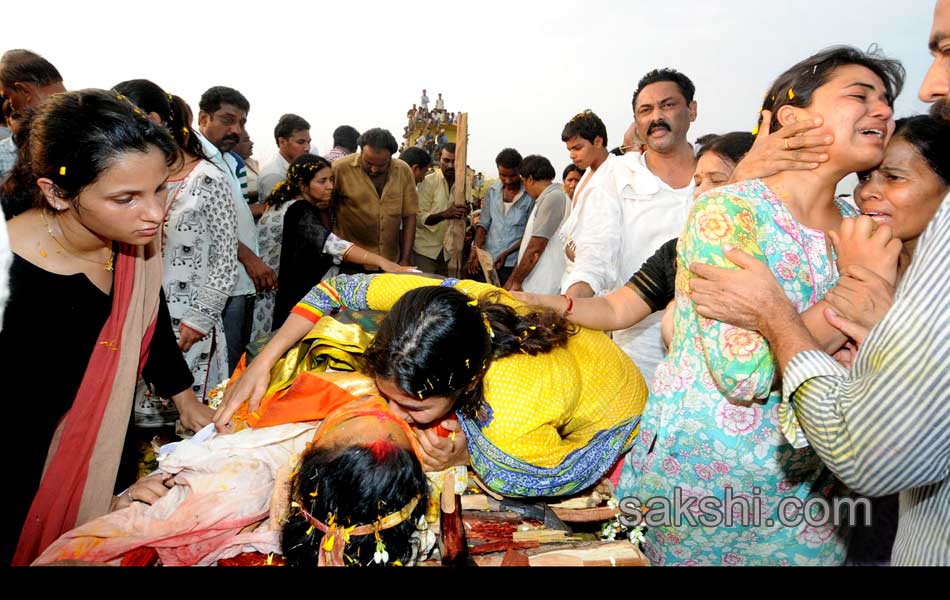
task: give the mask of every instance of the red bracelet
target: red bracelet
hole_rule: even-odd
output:
[[[561,297],[567,299],[568,303],[567,307],[563,313],[562,316],[566,317],[572,314],[573,306],[573,298],[566,294],[561,294]]]

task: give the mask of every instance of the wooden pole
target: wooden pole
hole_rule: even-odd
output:
[[[468,206],[471,193],[471,182],[468,176],[467,161],[467,143],[468,139],[467,126],[467,113],[463,112],[458,114],[458,123],[456,133],[455,169],[456,173],[455,185],[453,189],[453,204],[457,206]],[[451,219],[449,223],[444,243],[448,261],[448,273],[450,277],[462,278],[464,244],[466,231],[468,223],[467,219]]]

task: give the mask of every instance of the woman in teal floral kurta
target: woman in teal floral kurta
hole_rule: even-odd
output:
[[[718,189],[700,198],[692,210],[686,233],[678,244],[676,328],[670,354],[658,369],[637,443],[626,460],[618,494],[622,497],[634,496],[644,502],[657,496],[673,500],[678,487],[684,502],[709,496],[725,500],[725,489],[730,487],[738,503],[758,508],[762,527],[691,526],[687,520],[682,527],[650,527],[645,548],[654,565],[670,562],[693,564],[839,564],[844,561],[846,541],[838,537],[833,527],[767,525],[767,520],[775,518],[778,499],[794,495],[804,503],[814,497],[833,498],[837,483],[809,447],[797,449],[788,444],[779,427],[778,410],[781,392],[769,348],[761,335],[697,316],[688,292],[690,262],[728,266],[720,248],[726,241],[766,262],[801,312],[818,302],[837,281],[838,273],[828,253],[824,232],[799,225],[784,206],[760,179]],[[857,212],[844,202],[838,206],[844,216],[854,216]]]
[[[810,57],[781,74],[767,94],[763,108],[775,115],[770,130],[827,116],[819,135],[832,134],[827,161],[810,172],[784,172],[762,180],[751,180],[712,191],[698,198],[678,244],[675,328],[670,354],[657,370],[636,444],[625,460],[617,495],[639,499],[650,510],[643,516],[648,527],[644,549],[654,564],[796,564],[843,564],[847,542],[846,533],[829,519],[822,526],[812,517],[787,526],[778,521],[781,506],[786,520],[809,500],[832,500],[845,493],[796,427],[780,428],[780,381],[767,344],[759,334],[698,316],[690,296],[691,262],[735,268],[721,253],[726,242],[765,262],[801,312],[817,304],[837,281],[836,259],[822,230],[838,229],[842,216],[857,215],[848,204],[833,202],[836,184],[849,173],[871,169],[882,161],[885,143],[893,130],[893,100],[901,91],[904,74],[901,64],[848,47],[834,47]],[[715,524],[716,508],[734,518]],[[653,498],[667,499],[672,509],[666,512]],[[732,497],[731,511],[724,503]],[[671,511],[674,520],[662,518]]]

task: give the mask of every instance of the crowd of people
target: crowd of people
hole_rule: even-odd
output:
[[[252,103],[237,89],[216,85],[201,95],[196,117],[185,100],[149,79],[134,79],[98,89],[67,90],[56,67],[32,50],[8,50],[0,59],[4,119],[12,134],[0,142],[1,197],[6,223],[0,230],[0,347],[14,423],[11,511],[4,525],[0,560],[19,565],[80,557],[107,563],[146,539],[188,539],[162,556],[167,564],[206,564],[228,549],[251,547],[283,554],[293,564],[404,564],[420,557],[425,493],[445,470],[467,467],[482,486],[501,496],[549,498],[581,493],[607,478],[623,502],[679,498],[689,514],[647,522],[643,551],[655,565],[950,564],[950,372],[944,367],[950,312],[944,252],[950,242],[950,62],[950,0],[937,0],[930,46],[935,61],[918,92],[932,112],[895,120],[893,105],[904,88],[905,68],[880,52],[837,45],[805,58],[779,74],[765,95],[756,131],[690,136],[701,95],[687,75],[669,67],[652,70],[638,80],[622,145],[609,151],[607,127],[590,109],[567,118],[560,137],[571,163],[560,171],[551,158],[504,147],[496,156],[497,180],[485,187],[478,214],[454,199],[466,173],[440,126],[455,122],[440,93],[431,112],[426,91],[410,111],[402,149],[387,129],[336,128],[331,151],[319,156],[303,116],[284,114],[273,129],[278,154],[259,168],[246,127]],[[896,526],[890,528],[883,500],[871,525],[850,528],[841,514],[797,520],[742,518],[706,525],[706,501],[735,496],[762,517],[776,517],[793,498],[801,513],[849,499],[897,496]],[[213,473],[183,450],[155,476],[135,481],[133,441],[212,425],[220,437],[193,445],[216,457]],[[222,479],[248,498],[221,503],[201,477]],[[267,468],[238,479],[242,448]],[[217,507],[196,524],[184,518],[191,501]],[[852,201],[836,196],[838,184],[858,173]],[[224,401],[212,409],[213,390],[231,377]],[[214,524],[222,514],[236,524],[227,536]],[[346,381],[324,370],[356,371]],[[458,231],[471,234],[459,255]]]
[[[433,162],[438,162],[438,150],[446,145],[449,141],[445,125],[458,125],[458,117],[456,113],[449,113],[445,108],[444,101],[440,92],[434,106],[430,112],[429,105],[429,99],[424,88],[419,105],[413,104],[407,113],[408,124],[404,127],[403,136],[403,142],[400,147],[400,152],[404,152],[411,147],[419,148],[429,154]]]

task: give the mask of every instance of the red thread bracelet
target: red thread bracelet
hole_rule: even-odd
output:
[[[566,294],[561,294],[561,298],[562,297],[568,300],[568,305],[562,315],[562,316],[566,317],[572,314],[573,306],[573,298]]]

